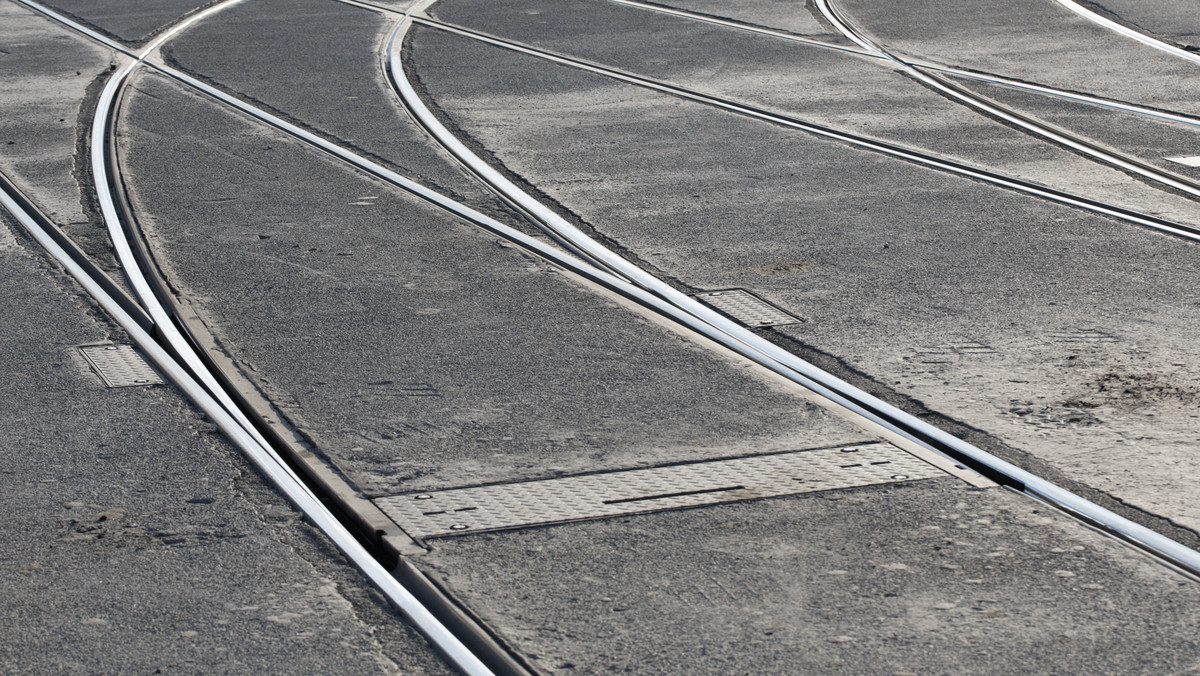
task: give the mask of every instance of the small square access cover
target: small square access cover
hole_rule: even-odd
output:
[[[80,351],[108,388],[162,384],[163,380],[153,368],[131,345],[96,345],[80,347]]]
[[[802,319],[763,299],[746,290],[736,288],[699,293],[695,294],[695,298],[702,301],[734,319],[750,327],[764,327],[803,323]]]

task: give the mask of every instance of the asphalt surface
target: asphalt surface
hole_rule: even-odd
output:
[[[139,80],[127,101],[124,158],[140,220],[170,265],[172,279],[233,347],[231,351],[286,410],[285,414],[362,490],[371,495],[675,461],[857,441],[868,437],[804,398],[625,309],[476,229],[335,164],[152,76]],[[197,182],[210,188],[179,201],[180,188]]]
[[[550,673],[752,674],[831,673],[1010,674],[1033,673],[1184,673],[1196,666],[1194,585],[1020,497],[999,490],[977,491],[951,479],[861,489],[437,541],[430,559],[449,587],[463,595],[488,621],[538,656],[536,664]]]
[[[122,93],[113,142],[137,229],[166,284],[233,377],[268,402],[267,424],[288,426],[360,506],[418,499],[447,489],[532,490],[555,479],[650,467],[704,474],[709,461],[891,440],[951,474],[933,478],[596,519],[563,509],[558,523],[471,533],[472,510],[559,509],[567,494],[466,508],[454,534],[409,539],[418,525],[400,516],[387,541],[532,673],[1183,673],[1200,668],[1196,580],[1039,502],[916,450],[873,424],[595,283],[144,65]],[[387,74],[385,45],[408,2],[381,3],[381,11],[327,0],[243,0],[188,28],[152,58],[483,213],[549,247],[559,246],[448,153],[414,120],[388,78],[412,76],[420,97],[468,148],[597,241],[686,294],[744,288],[799,318],[756,334],[960,437],[1192,547],[1200,545],[1196,492],[1200,363],[1192,346],[1200,318],[1196,242],[420,25],[399,46],[406,73]],[[0,663],[7,672],[447,673],[441,658],[171,385],[105,390],[76,346],[129,340],[26,235],[0,225],[0,338],[7,501],[0,545]],[[1072,152],[946,99],[885,62],[836,48],[852,45],[812,7],[785,0],[675,0],[659,5],[786,32],[822,47],[603,0],[442,0],[428,16],[516,42],[1183,224],[1200,225],[1195,199]],[[1192,115],[1200,67],[1104,29],[1047,0],[1002,4],[957,0],[893,5],[850,0],[836,6],[888,50],[909,57]],[[88,132],[99,89],[124,58],[10,0],[0,5],[0,169],[101,267],[119,275],[88,168]],[[1193,126],[958,77],[963,87],[1179,176],[1200,178],[1200,170],[1167,159],[1200,154]],[[55,8],[134,48],[203,7],[196,2],[55,1]],[[1177,4],[1114,1],[1104,15],[1186,46],[1199,26]],[[680,479],[648,498],[596,498],[642,510],[712,491]]]
[[[879,40],[905,55],[1072,91],[1195,115],[1198,109],[1196,95],[1200,87],[1193,75],[1196,64],[1165,53],[1096,25],[1054,2],[1029,0],[1000,4],[978,0],[922,1],[907,3],[903,12],[895,12],[887,4],[849,0],[835,4]],[[1150,9],[1142,9],[1149,14],[1165,16]]]
[[[15,234],[8,219],[0,226],[0,288],[5,299],[0,347],[6,359],[0,382],[0,419],[6,452],[0,463],[0,488],[4,494],[0,543],[0,663],[6,673],[273,673],[301,671],[327,673],[450,673],[419,636],[405,625],[332,549],[172,386],[107,388],[84,360],[77,345],[130,342],[28,238]]]
[[[744,118],[432,30],[422,30],[413,41],[414,64],[434,100],[445,101],[460,129],[491,149],[507,168],[538,186],[558,203],[663,274],[698,290],[747,287],[808,320],[779,331],[868,375],[879,385],[983,431],[1005,445],[1051,461],[1067,476],[1195,528],[1199,523],[1193,499],[1195,389],[1157,388],[1157,382],[1193,382],[1200,367],[1188,346],[1199,307],[1191,272],[1200,262],[1194,244],[1123,223]],[[523,98],[496,92],[496,83],[522,78],[529,89]],[[471,55],[460,62],[445,57],[450,53]],[[1130,455],[1121,444],[1144,451]]]
[[[723,27],[603,1],[583,0],[550,3],[545,0],[458,0],[437,4],[430,13],[451,24],[676,85],[823,126],[997,172],[1082,196],[1191,224],[1198,223],[1191,203],[1145,185],[1116,169],[1110,169],[944,97],[879,59]],[[430,56],[438,68],[451,68],[491,82],[484,87],[502,87],[505,94],[538,99],[554,90],[540,80],[548,69],[533,64],[513,66],[511,59],[483,57],[459,61]],[[436,72],[429,72],[427,87],[439,87]],[[1179,166],[1154,157],[1167,169]],[[441,96],[463,94],[439,88]],[[478,54],[480,46],[459,45]]]

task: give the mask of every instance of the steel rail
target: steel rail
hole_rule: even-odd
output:
[[[410,19],[415,23],[472,39],[505,49],[607,77],[619,81],[701,103],[738,114],[795,129],[954,174],[982,181],[1078,208],[1105,215],[1188,239],[1200,241],[1200,228],[1173,222],[1033,183],[888,143],[808,122],[795,118],[699,92],[665,82],[627,73],[616,69],[534,48],[421,16],[414,16]]]
[[[0,174],[0,203],[15,219],[128,334],[159,371],[186,394],[302,513],[337,546],[339,550],[385,594],[391,602],[441,649],[467,674],[491,674],[413,596],[372,557],[354,537],[285,465],[273,449],[260,445],[198,381],[144,327],[135,314],[129,313],[119,298],[112,295],[103,280],[92,276],[86,265],[81,265],[58,241],[59,237],[51,234],[57,229],[46,216],[29,208],[29,201],[23,198],[6,177]]]
[[[892,433],[942,455],[948,455],[1035,496],[1039,496],[1063,510],[1097,524],[1107,532],[1193,572],[1200,572],[1199,553],[1069,492],[946,433],[828,374],[757,336],[702,305],[694,316],[680,306],[699,305],[685,295],[678,306],[631,284],[625,280],[561,252],[374,163],[173,69],[155,66],[159,70],[263,121],[409,192],[504,237],[532,253],[641,304],[737,352]],[[580,232],[579,245],[595,251],[600,259],[614,254]],[[388,43],[394,45],[400,30],[410,28],[412,17],[410,13],[400,22]],[[668,287],[661,289],[668,296],[683,295]],[[394,51],[389,62],[402,64],[401,60]],[[419,108],[425,108],[418,99],[412,99]],[[666,286],[661,281],[651,278],[659,286]],[[568,231],[574,227],[564,222]],[[430,112],[428,119],[437,122]]]
[[[1084,7],[1073,0],[1055,0],[1058,4],[1092,22],[1149,46],[1153,48],[1190,61],[1194,63],[1200,63],[1200,56],[1147,35],[1102,16],[1095,12]]]
[[[1004,479],[1006,483],[1050,503],[1191,572],[1200,574],[1200,553],[1068,491],[941,430],[821,370],[696,302],[600,244],[502,177],[496,188],[509,192],[511,198],[526,204],[531,213],[548,214],[546,225],[622,271],[628,277],[671,304],[671,317],[708,334],[712,328],[728,337],[723,344],[803,386],[832,399],[877,424],[932,451],[945,454]],[[392,79],[402,100],[437,140],[474,167],[480,175],[499,175],[483,159],[473,154],[445,128],[417,96],[399,48],[415,20],[414,14],[423,10],[437,0],[423,0],[412,6],[394,29],[388,43]]]
[[[11,196],[10,191],[20,193],[6,181],[0,200],[17,219],[119,323],[168,378],[180,387],[266,475],[335,545],[451,663],[470,676],[494,674],[412,592],[384,567],[295,473],[283,457],[268,443],[216,380],[157,299],[130,246],[112,190],[119,179],[110,169],[116,155],[111,139],[119,95],[130,75],[167,41],[191,25],[241,1],[228,0],[191,16],[167,30],[136,54],[97,33],[29,0],[16,0],[22,4],[134,58],[110,77],[97,103],[90,143],[93,176],[104,219],[127,279],[149,315],[149,321],[128,311],[128,306],[110,292],[103,280],[96,279],[50,233],[56,230],[48,218],[31,216],[28,201]]]
[[[914,60],[908,62],[915,67],[937,71],[962,78],[985,82],[1033,92],[1120,111],[1187,125],[1200,127],[1200,118],[1184,114],[1157,109],[1126,102],[1080,93],[1072,92],[995,75],[954,68],[925,61]]]
[[[669,15],[773,37],[813,46],[837,50],[866,56],[875,57],[875,55],[867,51],[846,46],[811,39],[789,32],[707,15],[633,0],[607,0],[613,3],[653,12]]]
[[[817,6],[830,22],[854,42],[899,66],[914,78],[953,99],[986,114],[996,117],[1035,135],[1051,140],[1095,159],[1180,191],[1194,198],[1200,198],[1200,183],[1100,146],[1093,142],[1037,119],[1023,114],[988,98],[965,89],[941,76],[923,71],[907,61],[894,55],[870,39],[862,29],[856,27],[834,7],[829,0],[816,0]]]
[[[115,135],[116,113],[122,91],[131,74],[163,44],[193,24],[237,4],[243,0],[224,0],[170,27],[133,55],[133,59],[110,76],[98,99],[93,116],[89,142],[92,177],[103,219],[125,276],[139,301],[153,320],[153,331],[191,373],[237,422],[243,431],[251,435],[261,447],[270,447],[269,443],[235,403],[208,368],[157,297],[130,242],[134,234],[128,231],[119,214],[116,194],[120,190],[119,179],[115,172],[115,147],[112,142]],[[301,482],[290,466],[285,463],[280,467]]]
[[[582,278],[605,287],[681,324],[730,349],[742,348],[741,352],[746,356],[744,347],[712,324],[722,324],[737,332],[747,333],[745,329],[712,310],[685,296],[681,302],[691,304],[696,312],[708,315],[711,323],[699,321],[676,306],[608,271],[551,247],[475,210],[388,169],[181,72],[150,62],[144,62],[150,67],[327,153],[495,234],[500,235],[529,252]],[[859,406],[818,382],[779,364],[762,355],[749,354],[751,359],[796,381],[830,401],[892,431],[901,437],[920,444],[918,439],[905,432],[887,427],[886,420]],[[597,250],[611,257],[611,253],[602,247]],[[779,350],[764,341],[769,350]],[[534,201],[539,210],[542,206]]]
[[[1080,102],[1193,126],[1200,126],[1200,118],[1139,105],[1055,88],[996,75],[971,71],[922,60],[907,60],[915,67],[933,70],[963,78],[992,83]],[[710,16],[698,13],[630,0],[607,0],[613,3],[701,22],[712,24],[804,44],[815,47],[842,51],[873,59],[887,60],[883,56],[860,48],[855,48],[808,39],[792,33]],[[351,0],[347,3],[369,8],[377,8],[378,6]]]

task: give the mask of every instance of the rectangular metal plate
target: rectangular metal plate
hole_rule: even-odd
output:
[[[105,384],[109,388],[163,384],[162,379],[158,374],[133,347],[125,345],[95,345],[78,348]]]
[[[698,506],[751,499],[948,476],[945,472],[886,442],[639,469],[536,481],[493,485],[384,497],[374,502],[413,538],[452,535]]]
[[[763,327],[802,323],[802,319],[743,289],[728,289],[695,294],[694,297],[750,327]]]

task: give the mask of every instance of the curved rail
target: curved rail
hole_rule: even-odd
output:
[[[210,372],[159,301],[130,244],[118,210],[115,187],[119,179],[112,170],[115,157],[111,141],[120,95],[131,74],[167,41],[195,23],[236,4],[242,0],[225,0],[176,24],[135,53],[33,2],[18,0],[25,5],[99,40],[133,59],[110,77],[97,102],[90,138],[91,166],[103,217],[125,275],[150,319],[149,328],[117,300],[100,280],[94,279],[50,234],[55,226],[43,215],[30,212],[28,201],[13,198],[7,180],[0,194],[0,201],[17,219],[117,321],[167,377],[189,396],[287,497],[388,598],[391,603],[461,671],[472,676],[485,676],[494,673],[394,576],[385,569],[261,435]]]
[[[497,234],[578,276],[598,283],[729,348],[870,421],[892,435],[969,464],[1063,510],[1074,514],[1193,573],[1200,572],[1200,553],[1193,550],[1073,494],[911,416],[788,353],[666,285],[595,242],[550,211],[562,233],[581,248],[593,252],[597,259],[607,260],[652,285],[653,293],[612,273],[561,252],[354,153],[329,142],[223,92],[169,68],[149,64],[164,73],[359,168]],[[414,18],[410,10],[391,34],[386,62],[394,84],[400,86],[395,74],[407,82],[401,54],[391,49],[411,26]],[[413,115],[424,108],[423,124],[437,119],[414,97]],[[518,189],[511,199],[537,202]],[[468,154],[459,160],[486,165],[481,158]],[[541,204],[528,204],[531,212],[541,212]]]
[[[926,61],[913,60],[908,62],[913,66],[936,71],[966,79],[971,79],[1113,109],[1163,120],[1200,127],[1200,118],[1179,114],[1122,101],[1118,101],[1059,89],[991,74],[961,69]],[[739,30],[804,44],[818,48],[831,49],[876,59],[885,59],[881,55],[864,50],[810,39],[781,30],[772,29],[673,8],[631,0],[607,0],[616,4]],[[356,5],[374,9],[380,9],[374,5],[352,2]]]
[[[169,380],[177,386],[239,447],[264,475],[374,583],[402,613],[443,650],[466,674],[492,674],[470,653],[393,577],[362,546],[351,534],[286,466],[273,449],[260,445],[257,439],[245,431],[240,424],[144,327],[107,288],[102,279],[96,278],[73,258],[52,233],[55,228],[45,216],[30,209],[28,201],[14,196],[10,184],[5,179],[0,186],[0,202],[43,248],[47,250],[103,309],[126,331],[142,351]]]
[[[1200,56],[1188,51],[1151,37],[1098,14],[1084,7],[1073,0],[1056,0],[1060,5],[1092,22],[1125,36],[1147,45],[1153,48],[1196,63],[1200,63]]]
[[[1194,198],[1200,198],[1200,183],[1127,156],[1105,149],[1090,141],[1037,119],[1027,116],[997,102],[962,88],[943,77],[922,71],[911,63],[892,54],[871,40],[864,31],[856,27],[834,7],[829,0],[816,0],[817,6],[830,22],[847,37],[863,48],[874,53],[898,66],[911,76],[954,100],[987,114],[1001,119],[1030,133],[1056,142],[1097,160],[1182,192]]]
[[[600,244],[510,182],[453,136],[418,97],[398,48],[414,23],[414,17],[437,0],[423,0],[410,8],[394,29],[387,45],[389,74],[403,103],[442,145],[482,177],[488,177],[494,188],[507,194],[511,200],[522,203],[529,212],[544,217],[543,226],[569,240],[669,305],[669,316],[708,335],[717,334],[724,345],[902,437],[933,451],[969,464],[1063,510],[1069,512],[1194,573],[1200,573],[1200,553],[1095,504],[941,430],[821,370],[698,303]]]
[[[1109,216],[1192,240],[1200,240],[1200,228],[1176,223],[1069,193],[873,139],[815,124],[762,109],[720,98],[660,81],[634,75],[603,66],[537,49],[424,17],[413,16],[413,22],[517,52],[593,73],[638,86],[705,104],[742,115],[810,133],[881,153],[936,169],[971,178]],[[341,1],[361,7],[363,3]]]

